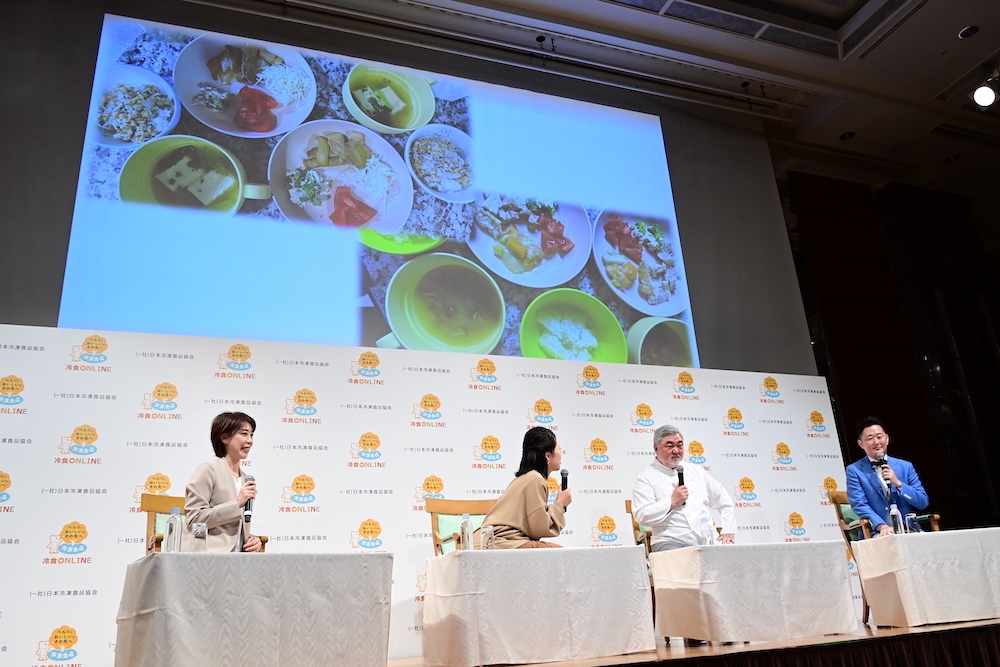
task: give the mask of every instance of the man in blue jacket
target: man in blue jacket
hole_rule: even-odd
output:
[[[865,452],[865,456],[847,467],[846,472],[848,500],[859,517],[870,519],[874,531],[881,535],[890,535],[894,532],[888,521],[889,503],[895,503],[902,515],[927,508],[929,501],[912,464],[904,460],[885,455],[890,440],[881,421],[874,417],[867,417],[857,426],[858,444]]]

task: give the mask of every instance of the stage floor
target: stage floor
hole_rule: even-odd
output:
[[[716,643],[698,647],[685,647],[681,638],[674,638],[668,646],[661,637],[657,638],[657,648],[655,652],[651,651],[619,656],[581,660],[541,663],[549,667],[605,667],[633,665],[649,665],[679,660],[696,660],[700,658],[717,658],[728,655],[744,654],[765,651],[769,652],[807,647],[826,646],[842,648],[847,644],[895,638],[912,635],[923,635],[975,628],[986,629],[993,625],[1000,634],[1000,618],[973,622],[933,625],[911,628],[874,628],[858,623],[857,631],[850,634],[831,635],[785,641],[754,642],[727,646]],[[424,667],[425,663],[422,658],[388,660],[388,667]]]

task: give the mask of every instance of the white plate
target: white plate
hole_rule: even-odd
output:
[[[276,136],[287,132],[302,123],[313,109],[316,101],[316,84],[314,74],[302,56],[291,47],[261,42],[250,42],[236,38],[222,38],[204,36],[194,40],[185,47],[178,56],[174,70],[174,82],[182,104],[193,116],[206,125],[228,135],[249,138]],[[259,45],[283,59],[285,64],[306,74],[311,85],[305,99],[293,105],[279,106],[270,110],[277,118],[277,126],[271,132],[254,132],[245,130],[236,125],[233,120],[238,104],[234,103],[232,108],[222,116],[213,113],[203,106],[192,102],[192,98],[199,93],[199,84],[204,82],[235,94],[246,85],[235,81],[228,86],[224,86],[218,81],[213,80],[206,62],[220,53],[225,46],[230,45],[242,48],[249,44]],[[255,84],[254,88],[270,92],[261,86]]]
[[[442,192],[434,189],[422,180],[413,168],[410,154],[413,141],[429,137],[440,137],[449,141],[460,151],[471,169],[472,163],[472,140],[470,136],[458,128],[441,124],[430,124],[417,129],[410,134],[405,147],[404,156],[407,167],[414,179],[422,188],[435,197],[451,203],[470,203],[478,197],[470,182],[470,187],[460,191],[452,192]],[[474,181],[475,174],[473,172],[472,176]]]
[[[498,242],[473,223],[473,228],[468,245],[480,261],[491,271],[500,277],[519,285],[535,288],[555,287],[569,281],[581,272],[590,256],[592,238],[589,220],[585,211],[581,206],[573,204],[558,203],[558,209],[553,217],[564,225],[564,236],[574,243],[576,247],[564,256],[556,253],[550,258],[546,258],[538,267],[528,272],[516,274],[509,270],[493,252],[493,246]],[[528,232],[525,224],[518,224],[519,231],[531,238],[536,245],[540,245],[541,231]],[[482,197],[476,206],[482,203]]]
[[[593,232],[593,253],[598,269],[610,288],[628,304],[640,312],[649,315],[667,317],[681,313],[689,307],[689,296],[676,227],[667,220],[624,213],[605,209],[599,216]],[[665,233],[665,242],[672,245],[678,274],[677,289],[669,300],[653,306],[643,298],[638,292],[639,278],[626,290],[620,290],[612,284],[608,277],[602,257],[605,251],[612,248],[605,236],[604,224],[616,216],[621,216],[626,223],[633,223],[640,220],[650,224],[657,224]],[[644,254],[649,252],[643,247]]]
[[[119,83],[135,87],[150,85],[154,86],[172,100],[174,108],[170,121],[163,131],[146,141],[166,135],[174,129],[180,120],[181,106],[176,92],[161,76],[147,69],[133,65],[112,65],[101,72],[98,85],[99,94],[95,96],[94,107],[90,114],[92,137],[97,143],[108,147],[134,149],[146,142],[130,142],[114,138],[111,132],[100,127],[97,124],[101,99],[105,94],[111,92]]]
[[[399,230],[407,220],[412,209],[414,194],[413,183],[401,156],[388,142],[377,133],[356,123],[341,120],[324,119],[309,122],[301,125],[284,136],[276,145],[268,163],[268,177],[274,199],[279,209],[291,221],[311,221],[332,224],[329,217],[334,208],[334,194],[321,207],[309,206],[304,208],[292,203],[288,193],[287,171],[302,167],[308,149],[316,145],[313,136],[329,132],[340,132],[346,135],[353,131],[364,133],[368,147],[391,168],[396,178],[398,189],[386,202],[371,201],[364,192],[351,188],[355,195],[377,210],[378,214],[363,227],[385,234],[392,234]],[[321,168],[325,176],[334,181],[336,185],[350,185],[357,170],[351,166]]]

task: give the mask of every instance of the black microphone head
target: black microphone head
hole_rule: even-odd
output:
[[[684,470],[683,465],[679,465],[675,468],[678,474],[683,474]]]
[[[880,462],[884,462],[886,458],[886,456],[885,452],[881,451],[876,453],[876,460]]]
[[[568,477],[569,473],[568,469],[564,468],[560,470],[560,475],[564,478]]]
[[[245,477],[245,481],[255,481],[255,477],[254,476],[250,474],[246,474]]]
[[[562,479],[561,488],[562,490],[566,490],[568,487],[568,481],[569,473],[568,469],[564,468],[560,470],[560,474]]]

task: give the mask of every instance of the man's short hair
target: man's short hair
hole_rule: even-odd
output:
[[[656,445],[664,438],[670,435],[678,434],[681,435],[680,429],[676,426],[669,424],[665,424],[656,429],[653,435],[653,444]]]
[[[882,427],[883,431],[888,432],[883,422],[879,418],[872,416],[868,416],[858,423],[856,428],[857,434],[857,438],[859,441],[865,429],[874,426],[878,426]]]

